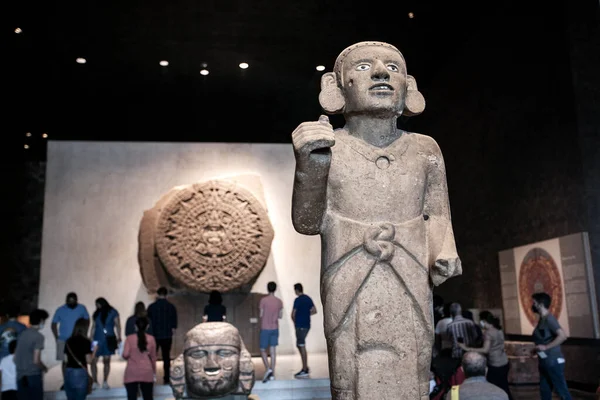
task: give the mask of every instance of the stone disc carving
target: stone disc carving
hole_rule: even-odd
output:
[[[267,261],[273,236],[273,230],[265,210],[258,200],[247,189],[225,181],[210,181],[203,183],[195,184],[182,189],[172,196],[164,206],[158,219],[155,240],[156,251],[166,270],[176,279],[193,290],[204,292],[215,290],[226,292],[249,282],[260,271]]]
[[[533,248],[525,256],[520,269],[519,276],[519,293],[521,300],[521,304],[529,322],[535,327],[537,323],[537,315],[532,311],[531,307],[533,303],[531,296],[537,292],[545,292],[551,296],[552,300],[549,311],[553,315],[558,319],[562,310],[563,292],[560,273],[556,264],[551,255],[546,251],[540,248]]]

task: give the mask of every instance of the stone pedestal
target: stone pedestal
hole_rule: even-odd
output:
[[[510,365],[508,380],[510,384],[535,384],[539,383],[538,359],[530,356],[534,347],[534,344],[530,342],[505,341],[505,350],[508,356]]]

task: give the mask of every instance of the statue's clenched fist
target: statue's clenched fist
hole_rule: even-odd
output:
[[[312,153],[319,153],[332,147],[335,143],[333,129],[327,116],[321,115],[318,121],[304,122],[297,127],[292,134],[292,139],[294,150],[296,155],[297,161],[302,162],[308,161]]]

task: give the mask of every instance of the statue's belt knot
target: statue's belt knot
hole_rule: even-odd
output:
[[[378,226],[371,228],[365,232],[363,245],[365,250],[370,254],[378,258],[379,261],[388,261],[393,258],[395,250],[395,246],[393,242],[395,235],[395,229],[393,225],[389,223],[383,223]]]

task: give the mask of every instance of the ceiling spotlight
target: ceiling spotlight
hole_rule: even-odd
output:
[[[325,66],[321,65],[318,65],[316,68],[317,71],[323,71],[325,70]]]
[[[24,149],[29,149],[29,145],[25,144],[24,147]]]
[[[43,133],[42,136],[42,138],[46,139],[47,137],[48,139],[48,134],[47,133]]]
[[[414,13],[413,12],[409,12],[408,15],[408,17],[412,19],[413,17],[414,19]]]
[[[210,72],[206,69],[202,69],[201,71],[200,69],[200,74],[204,76],[208,75],[209,73]]]
[[[78,58],[77,57],[76,62],[80,64],[84,64],[86,63],[86,59],[84,58],[80,58],[82,57]]]
[[[32,136],[31,132],[27,132],[25,135],[27,136],[25,137],[31,137]]]
[[[18,34],[22,33],[22,29],[17,27],[14,32],[17,34]]]
[[[250,66],[248,65],[250,64],[243,62],[239,64],[239,67],[242,69],[246,69]]]
[[[169,62],[165,60],[163,60],[159,62],[160,65],[164,67],[168,66],[169,64]]]

